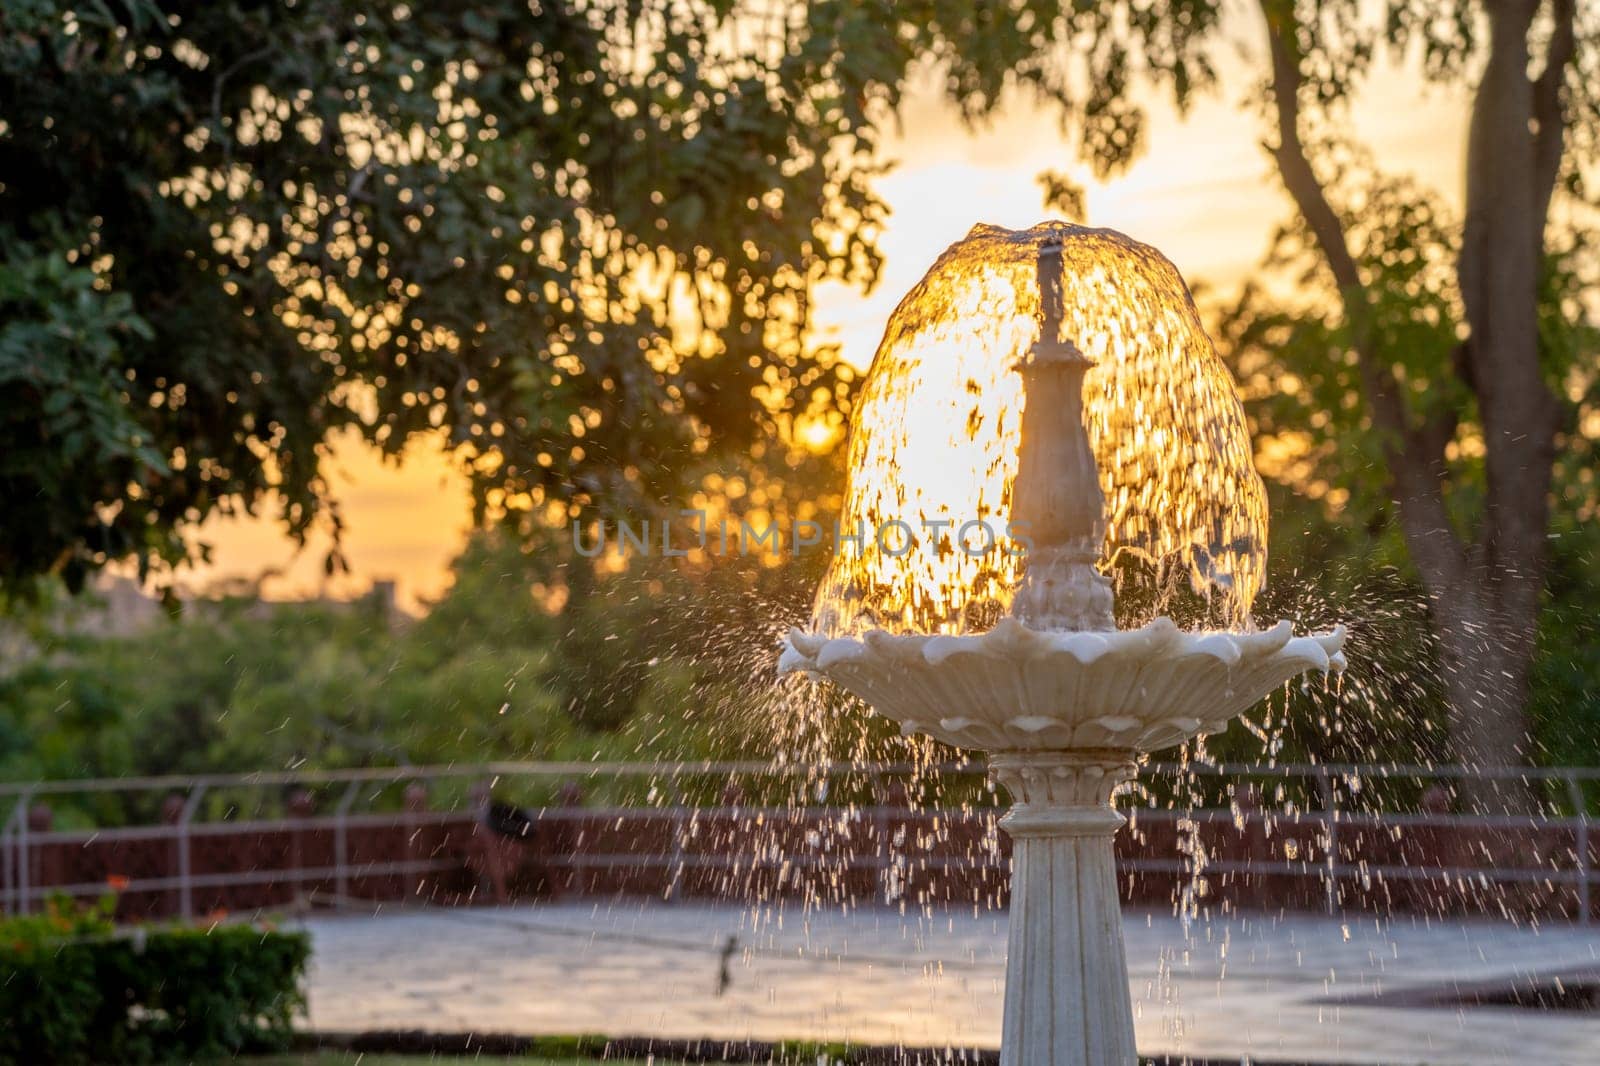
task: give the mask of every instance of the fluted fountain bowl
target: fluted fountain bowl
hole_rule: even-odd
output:
[[[1343,671],[1343,627],[1312,636],[1294,636],[1287,621],[1259,632],[1187,632],[1162,616],[1141,628],[1123,631],[1039,632],[1009,617],[985,633],[973,635],[899,635],[873,630],[858,638],[792,631],[780,659],[780,670],[824,676],[868,703],[875,711],[899,723],[903,733],[926,735],[958,747],[991,750],[1052,750],[1102,748],[1149,752],[1225,729],[1229,721],[1270,692],[1307,670]]]

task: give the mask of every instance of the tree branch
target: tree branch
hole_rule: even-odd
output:
[[[1381,362],[1372,334],[1370,298],[1341,220],[1316,175],[1299,130],[1302,77],[1293,47],[1295,30],[1292,5],[1259,0],[1266,20],[1272,71],[1272,93],[1277,119],[1278,145],[1271,150],[1288,191],[1311,230],[1339,289],[1363,388],[1381,434],[1392,487],[1397,495],[1401,522],[1415,563],[1435,589],[1460,579],[1466,567],[1465,549],[1453,528],[1443,496],[1443,448],[1456,429],[1452,421],[1412,431],[1401,391],[1390,369]]]
[[[1533,110],[1538,127],[1535,142],[1535,191],[1541,249],[1543,227],[1546,220],[1565,149],[1565,135],[1568,118],[1563,98],[1566,70],[1575,55],[1575,0],[1552,0],[1553,33],[1547,49],[1544,68],[1534,84]]]
[[[1263,0],[1262,9],[1267,18],[1272,70],[1272,90],[1278,122],[1279,145],[1272,151],[1289,192],[1309,225],[1348,304],[1353,293],[1360,289],[1362,304],[1366,299],[1358,267],[1351,252],[1343,227],[1314,173],[1299,132],[1299,91],[1302,81],[1296,58],[1291,54],[1289,41],[1295,30],[1267,0]]]

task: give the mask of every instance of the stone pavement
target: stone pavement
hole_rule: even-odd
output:
[[[314,935],[309,1024],[318,1030],[406,1029],[772,1039],[814,1039],[933,1046],[997,1046],[1007,925],[1004,914],[945,911],[752,909],[713,905],[617,902],[550,904],[309,918],[303,923]],[[1600,1064],[1600,1011],[1552,1011],[1482,1006],[1414,1007],[1371,1003],[1374,995],[1600,967],[1600,932],[1556,925],[1535,930],[1491,922],[1357,921],[1304,916],[1227,918],[1185,924],[1166,913],[1129,912],[1125,924],[1140,1051],[1246,1061],[1449,1066],[1497,1063],[1548,1066]]]

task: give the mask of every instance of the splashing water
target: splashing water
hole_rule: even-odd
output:
[[[1024,398],[1018,362],[1040,336],[1039,248],[1054,236],[1063,244],[1063,334],[1094,361],[1084,384],[1085,420],[1106,503],[1107,532],[1099,564],[1116,582],[1119,625],[1135,627],[1168,610],[1185,574],[1209,624],[1245,628],[1265,570],[1267,520],[1264,487],[1254,468],[1246,420],[1231,377],[1204,330],[1187,287],[1174,266],[1156,250],[1113,231],[1048,222],[1023,232],[981,225],[945,252],[894,311],[853,415],[847,490],[837,552],[814,605],[814,626],[833,636],[878,628],[896,632],[957,632],[986,630],[1008,607],[1023,564],[1023,534],[1006,538]]]

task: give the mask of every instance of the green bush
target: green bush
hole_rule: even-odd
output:
[[[164,927],[118,934],[110,922],[110,901],[84,908],[52,899],[43,915],[0,919],[0,1019],[0,1063],[152,1063],[226,1057],[242,1053],[281,1050],[289,1045],[293,1017],[304,1007],[301,979],[310,950],[307,937],[235,924],[208,929]]]

